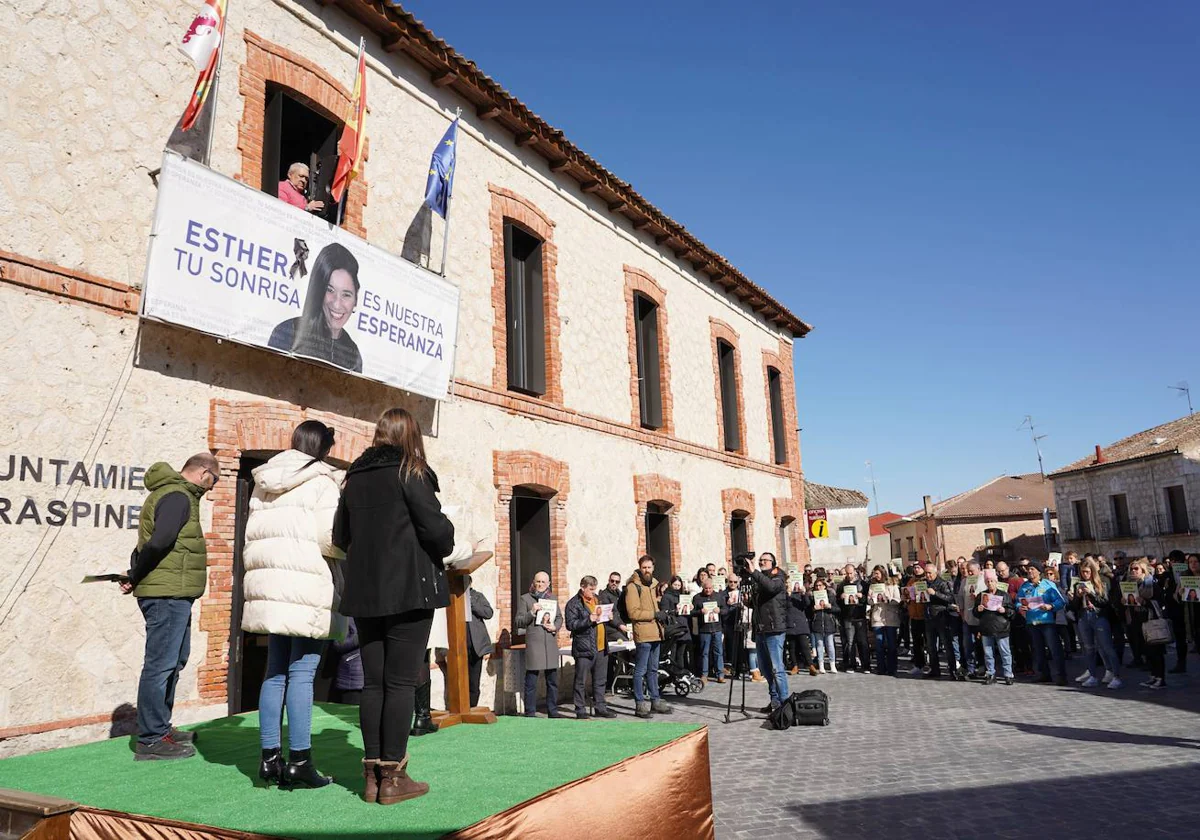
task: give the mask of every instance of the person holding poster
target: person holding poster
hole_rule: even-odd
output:
[[[360,288],[358,261],[345,246],[335,242],[327,245],[319,252],[313,265],[301,316],[282,322],[275,327],[268,341],[269,347],[307,358],[323,361],[345,370],[361,373],[363,364],[358,346],[348,334],[346,327],[357,305]]]
[[[1050,683],[1053,676],[1056,685],[1067,686],[1065,671],[1065,653],[1056,623],[1056,614],[1065,608],[1066,604],[1056,584],[1042,577],[1041,569],[1031,563],[1026,569],[1027,579],[1017,590],[1018,612],[1024,617],[1032,638],[1032,650],[1035,670],[1039,675],[1035,682]]]
[[[605,637],[606,625],[597,594],[598,580],[589,574],[581,579],[579,592],[567,602],[565,609],[565,625],[572,635],[571,649],[575,664],[573,700],[577,719],[585,721],[589,717],[586,701],[586,683],[589,673],[592,679],[593,710],[596,717],[613,718],[617,714],[607,708],[604,693],[608,664],[607,642]]]
[[[454,526],[441,509],[437,477],[427,462],[419,424],[406,409],[394,408],[384,412],[376,426],[373,442],[349,467],[333,524],[333,544],[346,553],[345,586],[340,612],[354,618],[360,636],[364,681],[359,714],[364,746],[364,801],[390,805],[424,795],[430,787],[408,776],[408,744],[414,712],[416,687],[423,681],[423,663],[436,610],[449,606],[449,589],[443,560],[454,551]]]
[[[813,604],[802,575],[789,580],[789,586],[786,640],[791,653],[792,665],[791,674],[798,674],[803,667],[809,674],[815,676],[818,672],[814,663],[810,642],[811,629],[808,614]]]
[[[973,611],[978,619],[978,629],[984,652],[985,684],[991,685],[996,683],[996,657],[1000,658],[1001,674],[1005,685],[1013,685],[1012,657],[1009,642],[1012,616],[1016,613],[1006,585],[1002,583],[996,571],[992,569],[982,571],[983,591],[976,597]]]
[[[1084,688],[1094,688],[1102,683],[1115,690],[1121,688],[1120,671],[1120,661],[1117,656],[1111,627],[1116,617],[1109,599],[1110,582],[1101,575],[1099,565],[1093,557],[1087,556],[1079,567],[1078,576],[1072,579],[1069,605],[1076,618],[1086,669],[1078,680]],[[1098,676],[1102,662],[1104,668],[1103,677]]]
[[[558,710],[558,674],[559,660],[557,633],[563,626],[564,618],[556,597],[550,588],[550,577],[545,571],[535,573],[528,592],[521,596],[515,622],[517,630],[524,633],[525,647],[525,670],[523,692],[525,717],[537,717],[537,682],[539,673],[544,676],[547,712],[549,718],[565,717]]]
[[[696,670],[703,684],[708,678],[715,678],[718,683],[725,683],[724,670],[725,666],[723,651],[724,637],[722,628],[725,620],[730,611],[726,591],[716,591],[714,578],[705,574],[702,591],[693,596],[693,611],[698,617],[697,635],[699,640],[699,655]]]
[[[818,662],[818,673],[838,674],[836,662],[835,635],[839,625],[837,617],[840,612],[840,606],[827,588],[826,578],[819,575],[814,580],[812,594],[812,616],[811,623],[812,637],[815,643]],[[825,666],[828,658],[828,670]]]
[[[876,650],[876,673],[886,676],[897,676],[898,661],[898,636],[902,618],[901,596],[898,578],[885,576],[885,568],[882,564],[873,567],[869,583],[869,618],[874,637]]]

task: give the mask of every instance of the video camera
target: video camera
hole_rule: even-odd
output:
[[[732,564],[735,574],[741,579],[746,579],[750,574],[749,561],[756,556],[756,552],[745,552],[733,555]]]

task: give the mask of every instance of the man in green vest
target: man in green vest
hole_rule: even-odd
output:
[[[171,723],[177,682],[190,654],[190,629],[192,604],[205,590],[207,571],[205,540],[199,518],[199,501],[219,480],[219,465],[212,453],[204,452],[190,457],[179,472],[163,461],[153,464],[146,472],[144,483],[149,492],[141,510],[138,543],[127,583],[122,583],[122,591],[136,597],[146,625],[145,655],[137,696],[138,738],[134,760],[164,760],[188,758],[195,754],[192,734],[175,729]]]

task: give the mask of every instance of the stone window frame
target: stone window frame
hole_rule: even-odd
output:
[[[246,58],[239,71],[239,90],[244,102],[243,114],[238,127],[238,148],[241,153],[241,170],[235,179],[257,190],[261,188],[267,92],[268,85],[277,85],[288,89],[308,107],[339,125],[344,124],[351,100],[351,93],[322,68],[300,55],[249,30],[243,32],[246,52]],[[364,166],[358,177],[351,181],[346,198],[342,229],[366,240],[364,209],[367,203],[368,189]],[[364,163],[369,157],[369,136],[363,150]]]
[[[635,510],[635,527],[638,538],[637,559],[647,554],[647,545],[645,519],[650,504],[655,504],[661,507],[668,517],[671,546],[671,566],[672,574],[681,574],[682,562],[682,554],[679,538],[680,529],[679,520],[682,504],[681,486],[680,482],[659,474],[637,474],[633,475]]]
[[[646,271],[629,265],[623,265],[624,291],[630,373],[631,425],[650,433],[674,436],[673,403],[671,388],[670,345],[666,302],[667,296],[665,289]],[[635,294],[641,294],[657,306],[659,367],[662,419],[662,426],[656,430],[642,425],[640,407],[640,389],[637,362],[637,348],[635,306]]]
[[[510,602],[512,587],[511,526],[511,501],[517,488],[531,489],[550,501],[551,583],[556,596],[563,606],[573,593],[568,576],[568,556],[566,535],[568,502],[570,491],[568,464],[531,450],[493,450],[493,484],[497,491],[495,515],[498,530],[494,553],[498,576],[496,607],[499,619],[499,648],[510,647],[516,639]],[[558,637],[560,646],[569,645],[571,636],[564,626]]]
[[[710,317],[711,348],[714,374],[714,391],[716,399],[717,437],[719,450],[747,457],[747,446],[745,416],[745,393],[743,385],[743,366],[740,348],[740,337],[729,324],[715,317]],[[718,347],[718,340],[722,340],[731,345],[734,354],[735,388],[737,395],[737,423],[739,438],[739,446],[735,449],[726,449],[724,418],[721,389],[720,362]]]
[[[374,423],[350,420],[335,414],[307,409],[287,403],[262,400],[235,401],[211,399],[209,409],[208,449],[217,457],[221,481],[207,494],[212,512],[210,529],[206,533],[208,572],[208,586],[200,604],[198,626],[206,635],[205,659],[199,664],[197,680],[200,697],[207,700],[229,702],[227,686],[234,584],[233,578],[237,520],[237,479],[243,453],[284,451],[290,448],[292,433],[298,424],[309,419],[316,419],[335,429],[337,434],[330,457],[349,463],[370,445],[373,439]]]
[[[725,562],[729,563],[732,559],[732,536],[730,526],[731,520],[734,514],[742,514],[746,521],[746,528],[747,544],[751,550],[755,550],[753,525],[755,516],[755,500],[753,495],[750,491],[740,488],[726,488],[721,491],[721,497],[723,516],[722,524],[725,542]]]
[[[764,348],[762,352],[762,363],[766,412],[770,445],[770,461],[774,464],[774,440],[771,434],[773,427],[771,407],[769,369],[773,368],[779,372],[782,407],[785,461],[777,466],[792,468],[799,464],[798,421],[798,412],[796,407],[794,374],[791,362],[790,354],[785,363],[784,355]]]
[[[562,405],[562,360],[560,347],[561,323],[559,312],[559,289],[557,275],[557,246],[553,240],[555,222],[529,199],[509,189],[488,183],[490,196],[489,225],[492,235],[491,260],[493,275],[492,291],[494,364],[492,378],[493,388],[508,392],[508,333],[506,319],[506,268],[504,244],[504,227],[506,222],[515,223],[542,241],[542,274],[544,309],[546,392],[541,396],[522,394],[532,400]]]

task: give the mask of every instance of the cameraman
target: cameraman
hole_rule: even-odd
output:
[[[783,659],[783,651],[787,626],[787,593],[786,576],[778,567],[775,555],[765,551],[758,561],[748,557],[747,562],[750,579],[754,582],[753,619],[759,664],[767,680],[770,697],[770,704],[762,709],[762,713],[769,713],[780,706],[789,695],[788,681]]]

